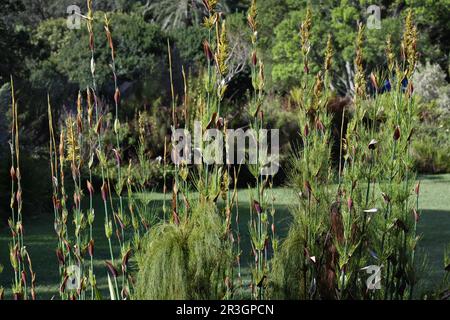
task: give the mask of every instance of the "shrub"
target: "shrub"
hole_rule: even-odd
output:
[[[446,75],[438,64],[431,64],[428,60],[425,65],[419,64],[416,72],[413,77],[413,81],[416,95],[421,99],[419,100],[421,123],[417,130],[417,134],[418,138],[413,141],[413,153],[415,168],[421,173],[443,173],[450,172],[450,86],[446,80]]]
[[[138,79],[152,79],[164,70],[158,67],[164,60],[164,51],[165,43],[163,34],[159,27],[155,24],[145,22],[141,14],[112,13],[111,18],[114,25],[115,43],[117,55],[117,67],[119,79],[131,80]],[[41,79],[39,75],[45,75],[54,69],[65,77],[69,83],[75,83],[81,88],[85,88],[91,84],[90,73],[90,63],[91,59],[90,52],[86,49],[86,45],[89,41],[89,36],[84,29],[78,30],[67,30],[65,19],[57,19],[43,22],[36,30],[33,35],[33,42],[38,43],[43,47],[48,48],[47,52],[48,56],[43,62],[33,66],[32,72],[34,81],[45,84],[48,79]],[[96,58],[97,86],[103,88],[110,83],[110,56],[103,32],[103,23],[94,23]],[[95,15],[95,21],[101,21],[105,13],[98,11]]]
[[[156,226],[147,234],[137,260],[139,270],[137,274],[135,299],[223,299],[226,293],[225,279],[232,260],[230,247],[222,241],[224,226],[213,204],[207,202],[203,203],[199,202],[195,204],[192,214],[187,220],[180,221],[180,225],[163,223]]]
[[[441,111],[448,113],[450,112],[450,85],[446,79],[446,74],[438,64],[431,64],[428,60],[425,65],[419,64],[417,68],[417,71],[414,75],[412,80],[414,84],[416,94],[422,98],[422,102],[426,104],[435,103],[438,108],[442,109]]]
[[[421,173],[446,173],[450,172],[450,114],[444,109],[438,107],[435,102],[427,104],[422,104],[421,117],[421,123],[417,131],[417,138],[413,143],[413,150],[414,164],[417,171]]]

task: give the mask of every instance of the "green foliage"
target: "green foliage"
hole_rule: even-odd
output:
[[[442,21],[443,15],[448,14],[448,7],[440,2],[420,1],[408,1],[405,7],[396,2],[386,3],[382,8],[381,29],[365,29],[366,42],[364,48],[366,69],[373,70],[385,66],[384,57],[384,42],[387,34],[392,35],[392,40],[395,45],[395,52],[400,52],[399,42],[401,34],[401,19],[405,14],[404,9],[409,7],[413,9],[419,21],[418,25],[420,33],[418,44],[424,57],[433,56],[444,66],[448,67],[448,49],[445,41],[435,41],[431,38],[444,34],[447,27]],[[367,16],[366,10],[371,3],[364,1],[342,1],[338,4],[333,1],[321,1],[320,3],[312,2],[314,26],[313,30],[311,54],[312,68],[313,72],[317,71],[322,62],[320,48],[325,48],[326,37],[328,33],[333,35],[333,44],[337,53],[332,84],[343,94],[351,92],[351,84],[347,79],[352,77],[353,66],[352,61],[354,57],[353,43],[356,27],[358,21],[366,22]],[[266,14],[265,10],[270,10],[266,13],[274,18],[266,28],[275,26],[273,47],[267,47],[271,52],[273,62],[272,75],[274,88],[286,93],[295,83],[295,76],[301,72],[299,53],[296,49],[299,42],[298,32],[309,1],[297,0],[289,0],[284,9],[286,13],[282,15],[282,9],[275,6],[261,6],[262,10],[261,15]],[[271,0],[261,0],[264,5]],[[276,21],[274,17],[282,17],[282,19]],[[440,30],[432,33],[428,30]],[[262,19],[263,29],[265,23]],[[276,12],[270,15],[272,11]]]
[[[450,15],[450,1],[448,0],[437,1],[427,0],[406,0],[406,5],[414,10],[418,27],[420,32],[420,36],[418,45],[421,49],[424,60],[429,59],[439,64],[448,74],[449,72],[449,60],[450,44],[445,35],[449,34],[450,30],[450,25],[448,22],[448,18]]]
[[[202,41],[206,38],[208,34],[205,29],[197,25],[193,25],[185,28],[173,29],[170,33],[173,38],[180,57],[184,65],[188,67],[194,67],[203,64],[205,60],[202,47]]]
[[[154,226],[146,236],[142,249],[138,254],[138,271],[136,283],[136,299],[222,299],[225,294],[224,284],[227,270],[231,263],[230,246],[222,240],[224,233],[224,227],[218,214],[211,203],[197,203],[191,216],[178,225],[171,223],[164,223]]]
[[[23,63],[24,59],[30,55],[31,47],[29,44],[29,36],[26,30],[15,26],[15,22],[14,17],[24,9],[20,2],[7,0],[0,3],[0,12],[2,12],[2,16],[0,19],[0,59],[2,62],[0,65],[0,86],[9,81],[9,77],[13,72],[15,76],[24,76],[26,71],[25,66]]]
[[[415,92],[420,98],[420,108],[421,124],[417,132],[419,138],[414,141],[413,146],[413,153],[415,166],[418,171],[424,173],[441,173],[450,172],[450,115],[449,111],[450,91],[450,86],[445,78],[445,74],[438,64],[431,64],[428,62],[424,65],[419,65],[416,73],[414,74],[413,81],[415,88]]]
[[[141,15],[135,14],[114,13],[109,16],[113,27],[114,39],[117,57],[116,62],[119,79],[143,79],[157,76],[162,70],[158,67],[164,60],[164,47],[165,41],[159,27],[154,24],[146,23]],[[42,70],[54,69],[65,77],[69,83],[77,84],[80,88],[84,88],[91,83],[90,75],[91,61],[89,50],[86,50],[86,44],[89,43],[88,36],[84,29],[78,30],[68,30],[63,19],[45,21],[36,31],[33,36],[34,41],[38,43],[44,42],[50,52],[48,59],[38,63],[35,69],[34,78],[39,83],[46,82],[35,73],[40,72],[45,78],[49,71]],[[95,61],[95,67],[97,78],[97,84],[101,88],[110,82],[111,74],[110,65],[110,53],[107,47],[106,37],[102,36],[104,32],[101,21],[104,13],[96,12],[94,27],[96,52]]]
[[[299,125],[301,129],[302,147],[293,157],[289,180],[298,195],[297,203],[292,205],[293,222],[287,238],[274,258],[271,280],[272,295],[276,298],[299,299],[391,299],[412,298],[419,279],[415,256],[418,239],[416,233],[419,220],[418,206],[420,186],[413,187],[415,176],[410,142],[417,139],[413,134],[418,123],[416,98],[412,95],[411,84],[402,90],[401,79],[388,72],[386,76],[371,75],[373,87],[389,78],[393,85],[392,92],[367,96],[363,62],[365,55],[363,49],[363,27],[358,28],[354,63],[356,68],[354,102],[351,110],[343,110],[352,114],[346,130],[342,121],[341,129],[339,169],[336,174],[331,170],[330,135],[331,120],[324,104],[329,96],[328,86],[322,86],[330,70],[326,67],[316,75],[316,80],[312,81],[308,68],[311,25],[310,15],[306,14],[301,29],[301,47],[303,70],[299,86],[291,95],[299,107]],[[406,55],[396,69],[396,74],[404,74],[406,78],[411,78],[416,62],[416,34],[410,12],[406,20],[402,45]],[[383,266],[380,290],[370,291],[366,285],[366,279],[362,271],[369,265]]]
[[[421,102],[427,104],[434,103],[439,109],[434,112],[435,113],[443,113],[443,115],[448,114],[450,110],[450,85],[446,79],[446,74],[438,64],[431,64],[428,60],[425,64],[419,64],[412,80],[414,84],[416,94],[421,97]],[[429,111],[433,113],[433,110]]]
[[[450,172],[450,119],[448,113],[435,105],[436,104],[424,104],[421,111],[422,121],[417,133],[418,138],[413,142],[413,150],[414,164],[417,170],[422,173],[443,173]]]

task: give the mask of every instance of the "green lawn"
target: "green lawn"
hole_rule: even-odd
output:
[[[428,264],[427,270],[422,274],[424,287],[429,288],[438,285],[443,276],[443,253],[446,246],[450,241],[450,175],[437,175],[433,176],[422,176],[420,207],[422,211],[422,217],[417,231],[422,235],[418,254],[419,260],[426,257]],[[57,261],[55,253],[56,238],[53,229],[53,213],[44,216],[25,218],[25,243],[33,261],[33,265],[37,275],[38,297],[48,299],[54,297],[58,300],[58,276]],[[106,268],[103,261],[108,259],[108,248],[104,233],[102,210],[99,201],[94,231],[95,245],[95,263],[97,280],[103,293],[107,294]],[[288,207],[296,199],[291,189],[279,188],[274,190],[277,211],[276,218],[278,234],[283,237],[288,229],[290,217]],[[239,194],[240,207],[239,205],[242,250],[243,248],[243,258],[242,265],[244,277],[248,274],[250,243],[247,231],[248,227],[248,190],[242,190]],[[12,276],[8,253],[9,231],[5,225],[0,228],[0,262],[4,267],[4,271],[0,276],[0,285],[7,289],[11,287]],[[155,206],[160,206],[162,201],[162,194],[150,194]],[[8,289],[6,293],[8,298],[10,293]]]

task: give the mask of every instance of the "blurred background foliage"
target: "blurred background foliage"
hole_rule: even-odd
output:
[[[94,24],[98,85],[105,113],[109,112],[114,92],[114,86],[109,65],[109,51],[103,29],[103,16],[106,12],[110,19],[117,55],[117,68],[119,84],[122,95],[121,118],[127,121],[123,137],[132,147],[123,151],[128,158],[136,157],[140,115],[145,124],[146,144],[144,148],[146,155],[153,160],[162,155],[165,140],[169,131],[170,87],[167,57],[167,40],[173,50],[174,79],[178,101],[181,105],[183,88],[182,65],[188,74],[190,90],[200,85],[205,63],[201,42],[207,37],[201,25],[205,11],[201,0],[115,0],[96,0],[93,5],[98,18]],[[24,153],[27,157],[23,164],[31,176],[48,175],[46,160],[48,135],[47,112],[47,92],[51,98],[54,117],[60,121],[75,110],[76,97],[79,90],[85,91],[90,75],[90,60],[88,44],[88,34],[84,25],[80,30],[72,30],[66,27],[67,7],[76,3],[85,14],[87,4],[81,0],[2,0],[0,5],[0,124],[0,196],[4,197],[8,189],[9,155],[8,151],[10,94],[9,81],[12,74],[16,83]],[[323,50],[326,46],[327,35],[331,33],[335,53],[332,83],[337,98],[349,95],[353,89],[353,77],[354,41],[358,22],[367,20],[369,0],[324,0],[318,1],[296,0],[258,0],[260,26],[258,55],[265,62],[267,99],[263,108],[270,127],[281,129],[282,154],[290,148],[296,128],[290,93],[299,85],[296,80],[302,67],[299,48],[299,28],[309,3],[313,8],[313,21],[311,57],[311,71],[315,73],[323,62]],[[364,47],[366,70],[384,70],[384,45],[388,34],[392,35],[395,52],[400,55],[399,46],[403,19],[407,8],[413,9],[419,30],[419,47],[421,64],[414,80],[415,91],[421,98],[421,114],[422,124],[414,148],[416,168],[423,173],[450,172],[449,43],[447,37],[450,32],[449,14],[450,0],[397,0],[378,2],[381,7],[381,30],[367,29]],[[230,125],[237,127],[246,123],[248,94],[251,83],[249,70],[245,66],[249,48],[246,15],[250,0],[221,0],[221,9],[226,18],[233,73],[224,103]],[[44,192],[36,179],[35,187],[28,183],[32,195]],[[152,170],[154,184],[158,185],[161,173],[157,170]],[[0,203],[9,203],[0,198]]]

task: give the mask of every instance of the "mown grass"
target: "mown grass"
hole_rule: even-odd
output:
[[[439,285],[444,273],[443,251],[450,240],[450,174],[445,175],[421,176],[421,191],[420,206],[422,214],[418,228],[418,232],[422,237],[418,254],[418,261],[427,260],[427,268],[421,275],[424,281],[422,285],[422,291]],[[33,266],[37,274],[37,291],[39,299],[59,299],[58,290],[59,278],[55,250],[57,241],[53,228],[53,213],[36,217],[24,217],[25,233],[25,244],[31,255],[33,262]],[[108,298],[107,279],[107,272],[104,261],[109,259],[108,243],[105,237],[102,213],[102,199],[98,196],[95,200],[96,217],[94,226],[95,252],[94,269],[100,289],[105,298]],[[239,208],[241,237],[243,285],[248,284],[247,278],[250,264],[250,240],[248,235],[249,195],[248,190],[240,190],[239,195]],[[289,205],[293,203],[296,197],[292,190],[285,188],[275,188],[274,192],[276,208],[276,221],[278,237],[283,238],[288,230],[290,220]],[[10,298],[10,288],[13,275],[9,262],[8,246],[10,239],[8,226],[1,226],[0,233],[0,264],[4,265],[4,270],[0,277],[0,285],[6,288],[6,298]],[[149,197],[155,209],[162,207],[163,193],[153,193],[140,196]],[[115,253],[119,254],[119,246],[114,246]]]

